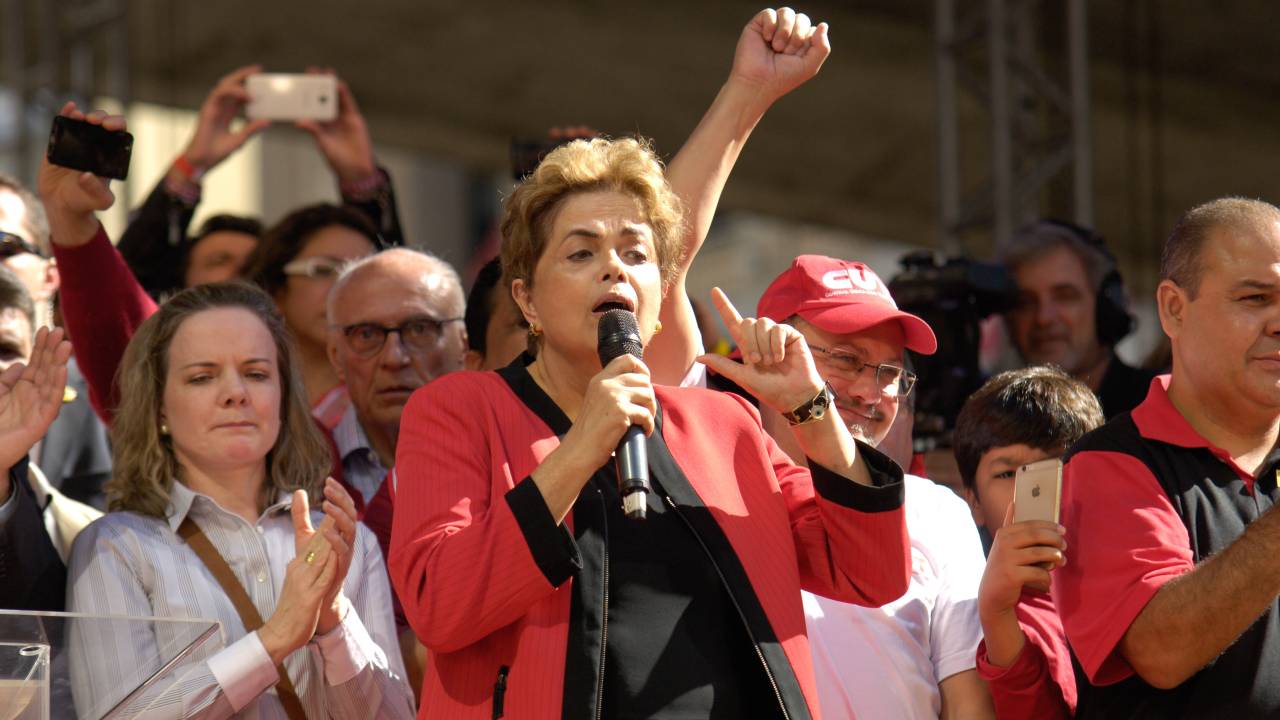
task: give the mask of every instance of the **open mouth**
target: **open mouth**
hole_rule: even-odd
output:
[[[634,304],[627,298],[617,295],[608,295],[602,299],[593,309],[593,313],[598,313],[602,314],[610,310],[617,309],[625,310],[629,312],[634,312]]]

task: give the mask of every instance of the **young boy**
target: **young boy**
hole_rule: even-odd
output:
[[[1064,718],[1073,715],[1076,703],[1075,679],[1062,625],[1048,592],[1053,569],[1066,563],[1062,526],[1047,521],[1012,522],[1015,472],[1022,465],[1061,455],[1083,435],[1104,423],[1101,408],[1091,389],[1053,366],[1035,366],[998,374],[969,398],[958,417],[954,438],[955,454],[974,521],[995,535],[979,590],[979,614],[985,638],[977,653],[977,670],[990,687],[998,718]]]

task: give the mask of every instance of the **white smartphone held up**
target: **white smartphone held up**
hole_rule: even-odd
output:
[[[245,109],[246,116],[250,119],[283,120],[303,120],[332,121],[337,117],[339,101],[335,76],[315,74],[258,74],[247,77],[245,84],[250,100]]]
[[[1063,463],[1058,457],[1020,466],[1015,475],[1014,523],[1029,520],[1041,520],[1058,523],[1059,519]]]

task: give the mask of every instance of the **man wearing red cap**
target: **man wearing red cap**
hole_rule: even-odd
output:
[[[966,505],[954,493],[923,478],[906,475],[906,509],[913,559],[912,583],[903,598],[881,608],[861,608],[805,593],[804,604],[823,713],[827,718],[895,718],[994,717],[990,699],[975,670],[975,651],[982,634],[977,612],[977,591],[984,563],[980,542]],[[756,316],[793,325],[804,336],[820,373],[834,392],[839,413],[855,436],[875,446],[886,437],[897,413],[899,402],[912,391],[916,376],[904,369],[904,349],[930,355],[938,349],[935,335],[924,320],[898,309],[885,284],[866,264],[813,255],[800,256],[763,292]],[[765,428],[797,462],[805,462],[782,415],[761,407]]]

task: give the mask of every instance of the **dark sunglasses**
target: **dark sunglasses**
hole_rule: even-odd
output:
[[[18,235],[0,230],[0,258],[8,258],[23,253],[29,253],[43,258],[47,256],[38,248],[24,238]]]

